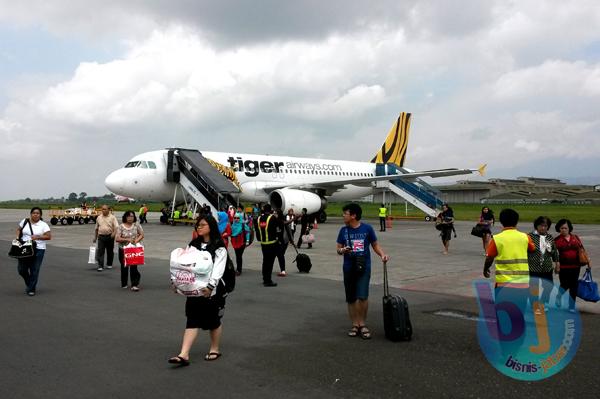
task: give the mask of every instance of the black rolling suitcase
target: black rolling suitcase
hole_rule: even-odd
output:
[[[312,264],[309,256],[303,253],[299,253],[298,249],[294,243],[294,240],[290,233],[289,242],[293,247],[297,254],[297,255],[294,261],[296,264],[299,272],[304,273],[309,273],[311,268],[312,268]]]
[[[387,271],[387,265],[385,261],[383,264],[384,272],[384,287],[383,306],[384,328],[386,338],[392,341],[407,341],[411,339],[412,335],[412,326],[410,321],[407,301],[402,297],[398,295],[390,295],[389,290]]]

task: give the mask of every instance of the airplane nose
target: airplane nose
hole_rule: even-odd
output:
[[[119,170],[113,172],[107,176],[104,183],[107,188],[112,192],[116,194],[123,194],[123,190],[125,185],[125,180]]]

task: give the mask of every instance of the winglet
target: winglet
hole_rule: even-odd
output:
[[[385,141],[376,155],[372,158],[371,163],[390,163],[401,167],[404,164],[407,148],[410,125],[411,114],[409,113],[402,112],[397,119],[388,134]]]
[[[480,175],[483,176],[485,175],[487,164],[483,164],[477,169]]]

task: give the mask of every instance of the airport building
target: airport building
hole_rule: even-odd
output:
[[[492,178],[487,180],[459,180],[455,184],[434,186],[437,196],[445,202],[452,203],[558,203],[585,204],[600,204],[600,185],[570,185],[558,179],[531,177],[519,177],[515,179]],[[385,194],[385,203],[404,203],[403,199],[390,192],[378,192],[372,196],[373,202],[381,202]]]
[[[595,188],[599,186],[587,185],[569,185],[557,179],[532,177],[519,177],[515,179],[506,179],[494,178],[483,181],[462,180],[452,185],[435,186],[442,194],[442,200],[452,203],[556,203],[600,204],[600,192]]]

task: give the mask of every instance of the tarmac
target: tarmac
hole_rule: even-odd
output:
[[[525,395],[531,398],[597,398],[599,390],[600,334],[600,304],[577,302],[584,328],[579,349],[571,363],[559,374],[539,382],[522,382],[505,377],[490,366],[479,347],[476,331],[477,302],[473,296],[472,281],[480,278],[484,259],[481,240],[468,234],[473,223],[457,222],[458,237],[451,240],[449,255],[443,255],[440,239],[432,224],[422,221],[394,221],[393,228],[377,236],[390,259],[389,265],[391,292],[405,296],[409,302],[414,332],[412,341],[393,343],[384,338],[381,306],[382,288],[381,264],[374,255],[368,324],[374,335],[370,341],[347,337],[348,321],[341,277],[341,258],[335,254],[335,240],[342,223],[340,218],[333,218],[313,231],[317,239],[312,249],[301,249],[312,258],[313,268],[309,274],[296,273],[293,248],[287,249],[287,278],[273,276],[279,286],[267,289],[261,285],[259,245],[253,244],[244,253],[244,271],[228,299],[223,320],[222,357],[212,363],[201,360],[208,349],[208,333],[202,332],[193,348],[190,367],[174,368],[165,361],[178,352],[185,323],[184,298],[169,291],[169,252],[190,242],[192,227],[159,225],[157,214],[150,214],[145,229],[146,264],[140,267],[142,277],[140,293],[120,289],[119,266],[115,255],[114,269],[98,272],[87,260],[95,225],[51,226],[53,239],[49,241],[35,298],[25,296],[22,279],[16,274],[16,261],[5,256],[0,263],[0,398],[173,398],[202,395],[217,398],[389,398],[393,397],[478,398]],[[7,252],[18,221],[29,214],[24,210],[0,210],[0,244]],[[600,225],[575,225],[575,232],[581,237],[592,259],[600,259]],[[521,226],[527,232],[532,226]]]

